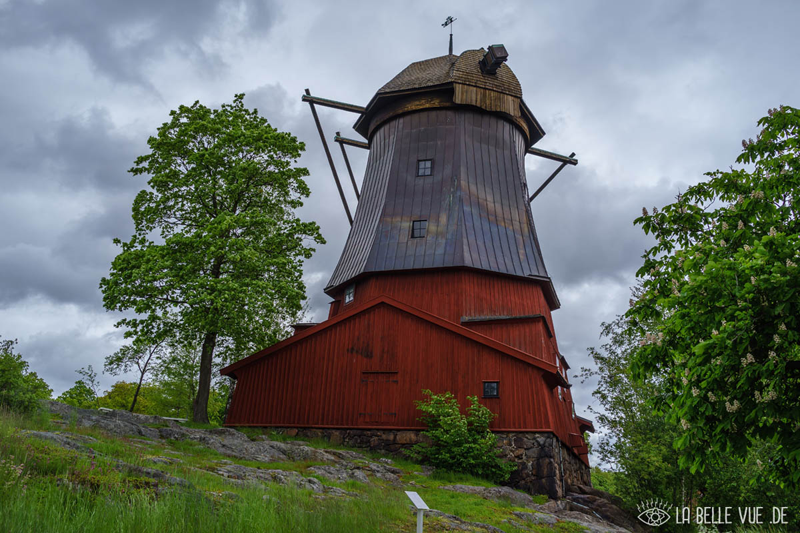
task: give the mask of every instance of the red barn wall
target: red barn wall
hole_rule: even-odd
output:
[[[337,303],[331,306],[331,317],[380,296],[384,295],[458,324],[462,317],[543,315],[554,335],[551,312],[540,283],[535,280],[465,269],[431,270],[406,272],[376,273],[355,281],[354,301],[346,305],[341,304],[343,290],[333,296]],[[557,345],[554,336],[551,340],[557,352]]]
[[[499,380],[501,398],[480,401],[499,415],[491,427],[496,430],[532,431],[552,430],[567,443],[569,423],[566,406],[559,404],[557,389],[551,391],[543,381],[541,369],[389,305],[379,304],[263,357],[235,371],[238,381],[226,424],[233,425],[422,429],[414,401],[422,399],[422,389],[429,389],[435,392],[452,391],[463,406],[468,395],[481,397],[483,380]]]

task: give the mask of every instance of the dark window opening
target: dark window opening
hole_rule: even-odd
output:
[[[484,381],[483,384],[483,398],[499,398],[499,381]]]
[[[354,299],[354,295],[355,285],[350,285],[345,289],[344,298],[344,303],[345,305],[351,303]]]
[[[427,220],[417,220],[412,222],[411,238],[423,238],[426,236],[427,224]]]
[[[418,160],[417,176],[432,176],[432,160]]]

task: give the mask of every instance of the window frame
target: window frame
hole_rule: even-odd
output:
[[[411,239],[423,239],[427,237],[427,231],[428,219],[421,219],[419,220],[413,220],[412,222],[410,236]],[[415,229],[418,229],[414,226],[418,223],[424,223],[424,225],[421,225],[422,235],[415,235]]]
[[[343,296],[343,305],[347,305],[353,302],[355,297],[355,284],[352,284],[345,288]],[[349,299],[347,298],[349,294]]]
[[[496,399],[500,398],[500,389],[499,384],[500,384],[499,380],[484,380],[482,383],[482,398],[487,399]],[[487,384],[496,384],[496,395],[486,395],[486,388]]]
[[[416,177],[428,177],[432,176],[433,172],[433,159],[418,159],[417,162]],[[427,170],[429,172],[426,174],[420,174],[421,168],[421,163],[429,163]]]

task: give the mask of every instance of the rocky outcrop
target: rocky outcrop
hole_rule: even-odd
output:
[[[507,484],[532,494],[543,494],[553,498],[564,498],[567,485],[591,485],[590,469],[575,453],[551,433],[541,432],[522,432],[508,433],[498,432],[497,434],[500,454],[519,465]],[[342,444],[353,447],[396,453],[404,451],[425,440],[425,436],[420,431],[404,430],[399,431],[389,430],[331,429],[309,428],[274,428],[287,435],[310,439],[319,438],[326,439],[335,444]]]
[[[222,477],[232,484],[259,487],[269,491],[270,484],[289,485],[312,491],[315,498],[358,497],[356,493],[327,485],[320,481],[403,484],[402,471],[394,466],[392,460],[385,458],[374,460],[357,451],[314,448],[305,441],[274,441],[262,436],[253,439],[231,428],[201,429],[187,428],[161,418],[134,414],[123,411],[107,412],[77,409],[55,402],[48,402],[51,412],[60,415],[62,425],[97,428],[113,436],[125,437],[127,444],[147,450],[156,442],[193,441],[231,459],[221,459],[205,465],[202,471]],[[484,487],[465,485],[446,485],[439,489],[479,496],[488,500],[508,502],[527,511],[517,510],[505,522],[521,531],[536,531],[561,521],[576,522],[592,532],[605,533],[625,531],[644,532],[645,528],[619,508],[622,502],[577,480],[588,479],[580,466],[565,467],[563,477],[558,457],[559,440],[549,434],[535,433],[499,434],[502,450],[513,457],[520,466],[516,474],[517,486],[526,492],[509,487]],[[155,468],[130,464],[110,457],[106,458],[118,469],[139,477],[153,479],[158,491],[165,490],[198,490],[187,481],[158,468],[181,464],[182,468],[197,468],[172,455],[182,456],[179,452],[165,449],[155,456],[142,457]],[[43,440],[80,453],[95,455],[96,438],[67,431],[22,431],[25,435]],[[415,432],[341,431],[337,434],[342,443],[352,443],[354,439],[377,446],[376,439],[390,438],[391,446],[406,446],[411,442],[420,442]],[[435,517],[452,530],[503,532],[495,526],[469,521],[432,509],[425,515]],[[286,462],[306,463],[303,474],[292,469],[260,468],[238,464],[234,460],[258,461],[263,463]],[[538,505],[527,491],[549,493],[549,487],[563,498]],[[315,434],[295,432],[305,437],[333,436],[318,429]],[[235,497],[221,493],[208,496],[216,500],[228,500]],[[534,476],[545,484],[533,486]],[[423,474],[430,473],[430,468],[423,468]]]
[[[638,533],[644,533],[649,530],[637,519],[622,509],[622,500],[606,492],[584,485],[573,485],[568,487],[566,501],[570,502],[577,511],[587,511],[607,521]]]
[[[499,501],[503,500],[519,507],[527,507],[534,504],[532,497],[527,494],[508,487],[486,487],[463,485],[447,485],[438,487],[441,489],[468,494],[477,495],[490,500]]]

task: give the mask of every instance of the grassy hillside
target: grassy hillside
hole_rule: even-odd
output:
[[[324,532],[415,531],[415,519],[403,490],[416,490],[431,507],[441,512],[425,516],[425,531],[441,531],[456,528],[468,531],[503,531],[507,533],[558,531],[566,533],[584,531],[580,525],[566,521],[538,525],[532,505],[522,507],[502,498],[496,501],[473,494],[465,494],[439,488],[454,483],[486,487],[493,485],[471,476],[446,473],[428,473],[419,465],[396,458],[389,459],[359,450],[347,467],[351,473],[363,466],[369,475],[361,481],[333,479],[312,471],[327,463],[311,459],[274,462],[242,459],[223,454],[198,442],[204,439],[202,432],[183,440],[114,435],[77,423],[76,416],[66,420],[44,413],[27,418],[0,411],[0,532],[142,531],[173,532]],[[296,479],[314,482],[255,482],[227,474],[239,470],[257,474],[281,472],[280,478],[296,474]],[[372,475],[369,465],[390,465],[396,476],[387,474],[385,479]],[[346,450],[326,442],[308,442],[299,449]],[[255,440],[282,441],[284,437],[250,430],[248,437]],[[547,498],[539,497],[534,503],[543,503]]]

